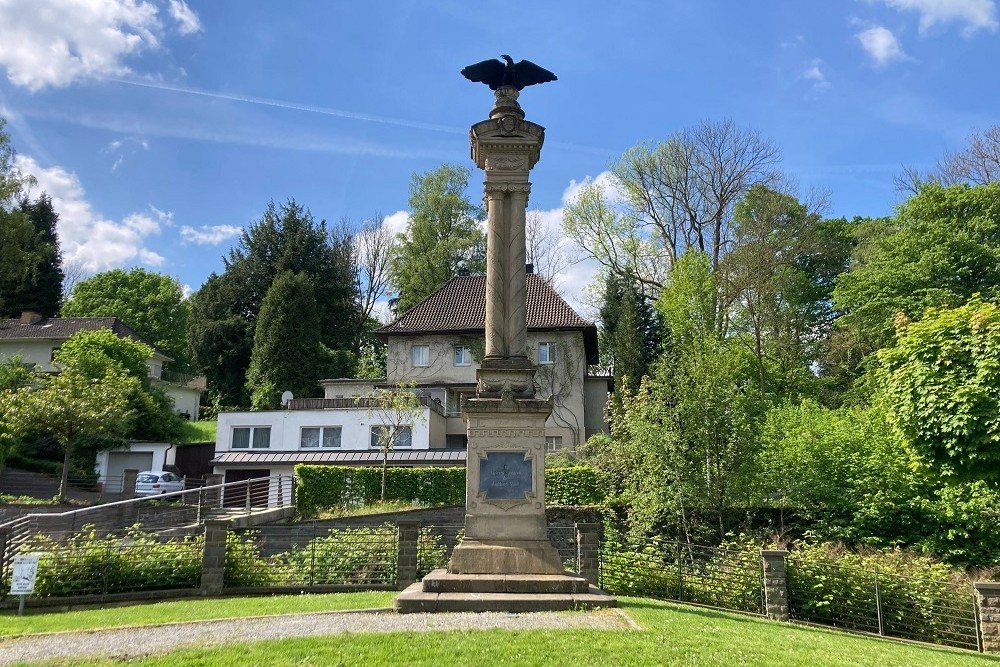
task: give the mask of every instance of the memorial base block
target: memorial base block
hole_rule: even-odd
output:
[[[563,574],[564,570],[557,551],[548,540],[517,540],[495,541],[465,539],[455,548],[447,572],[454,574],[489,574],[508,573],[531,574]]]

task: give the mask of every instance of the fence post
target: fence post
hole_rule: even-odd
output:
[[[205,535],[201,582],[201,594],[206,595],[216,595],[222,592],[224,585],[224,575],[228,520],[206,520],[204,524]]]
[[[131,469],[123,470],[121,494],[120,498],[130,498],[135,497],[135,489],[138,473],[141,471]]]
[[[9,528],[0,528],[0,581],[6,581],[6,571],[8,559],[13,560],[13,547],[10,543],[9,538]],[[10,553],[7,552],[10,548]]]
[[[1000,582],[974,582],[979,615],[979,630],[981,637],[981,645],[983,653],[1000,653]]]
[[[787,591],[787,582],[785,560],[788,551],[782,550],[760,550],[763,566],[763,578],[766,616],[771,619],[781,621],[789,621],[789,609]]]
[[[599,586],[599,579],[600,563],[599,559],[600,547],[601,523],[576,523],[577,559],[578,573],[594,586]]]
[[[397,550],[397,587],[402,590],[417,580],[418,568],[418,543],[420,526],[419,522],[409,521],[398,521],[397,528],[398,545]]]

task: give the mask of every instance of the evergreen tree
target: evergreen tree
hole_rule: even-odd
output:
[[[463,269],[477,272],[485,270],[486,237],[479,224],[486,217],[483,209],[470,202],[465,195],[470,173],[468,169],[455,165],[446,164],[430,172],[412,175],[408,204],[411,210],[406,232],[398,236],[398,242],[390,263],[390,282],[398,292],[396,311],[402,313],[418,303]]]
[[[23,310],[36,310],[46,317],[55,316],[59,310],[63,277],[56,227],[58,218],[47,195],[43,194],[33,202],[23,197],[17,207],[9,210],[0,209],[0,293],[0,317],[18,317]]]
[[[187,333],[194,364],[205,374],[208,387],[217,402],[223,407],[249,406],[249,395],[245,392],[246,370],[249,366],[253,340],[253,320],[238,309],[243,300],[243,295],[239,285],[232,277],[213,273],[199,291],[190,297],[191,313]]]
[[[195,362],[206,374],[210,389],[219,403],[226,406],[246,406],[249,402],[246,384],[258,319],[265,299],[278,276],[285,272],[304,275],[313,292],[320,339],[326,349],[321,368],[336,367],[338,375],[349,375],[355,359],[359,338],[358,296],[350,241],[329,233],[325,221],[316,221],[310,212],[293,200],[279,206],[269,202],[262,218],[244,231],[237,246],[224,258],[225,270],[221,275],[214,274],[192,298],[192,315],[188,333]]]
[[[316,394],[320,377],[320,326],[316,299],[312,283],[306,274],[287,271],[279,275],[266,295],[257,321],[252,355],[247,376],[247,389],[254,409],[277,409],[282,391],[289,390],[297,396],[307,396]]]

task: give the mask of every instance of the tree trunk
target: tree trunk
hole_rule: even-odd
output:
[[[68,443],[64,445],[65,451],[60,483],[58,493],[58,501],[63,504],[66,500],[66,494],[68,487],[68,480],[72,451],[72,445]]]
[[[384,450],[383,453],[382,472],[381,485],[381,502],[384,503],[386,502],[386,492],[387,470],[387,458],[388,450]]]

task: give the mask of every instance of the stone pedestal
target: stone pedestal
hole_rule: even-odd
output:
[[[457,574],[562,574],[563,570],[558,554],[547,538],[545,513],[544,452],[545,423],[551,411],[551,403],[538,399],[515,399],[507,395],[503,398],[477,398],[466,401],[464,416],[467,424],[468,440],[465,533],[463,542],[456,547],[447,571]],[[490,372],[481,370],[481,376]]]

